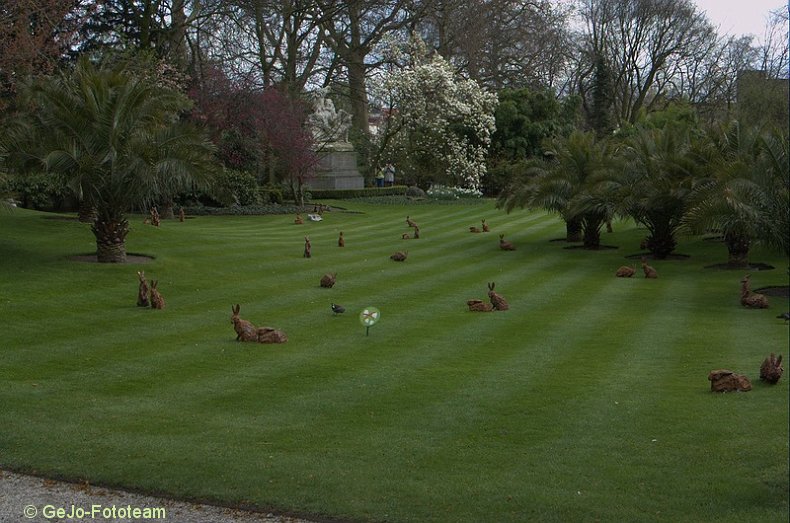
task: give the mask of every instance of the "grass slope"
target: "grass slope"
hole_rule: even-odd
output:
[[[153,228],[136,219],[127,250],[156,256],[151,264],[101,265],[69,261],[68,256],[93,251],[92,235],[85,225],[22,209],[0,219],[0,466],[181,497],[356,520],[419,521],[786,521],[788,516],[788,379],[771,388],[757,380],[759,364],[769,352],[788,353],[788,326],[774,317],[788,305],[775,297],[771,310],[744,310],[738,302],[740,272],[703,269],[727,256],[721,243],[683,238],[678,251],[692,255],[685,261],[655,261],[659,280],[613,278],[614,270],[635,252],[644,231],[622,222],[603,241],[621,248],[594,252],[564,249],[562,224],[553,216],[522,211],[506,215],[489,204],[390,206],[337,202],[358,212],[331,212],[323,222],[295,226],[290,216],[197,218]],[[237,343],[228,317],[234,303],[241,303],[241,318],[287,331],[289,343],[277,346]],[[706,373],[715,368],[731,368],[753,379],[752,393],[711,395]],[[168,307],[159,312],[135,307],[137,269],[159,282]],[[486,296],[487,281],[509,300],[512,310],[482,315],[466,312],[465,299]],[[774,264],[777,270],[752,274],[753,286],[787,285],[787,260],[757,249],[752,259]],[[356,314],[369,304],[381,308],[383,318],[366,336]],[[407,213],[421,225],[421,240],[401,240]],[[490,235],[465,232],[484,217],[493,226]],[[339,273],[333,290],[318,287],[324,272]],[[499,232],[518,245],[514,253],[497,249]],[[398,248],[410,251],[405,264],[387,259]],[[313,258],[302,258],[303,236],[312,238]],[[330,301],[347,306],[346,315],[332,316]],[[345,232],[346,248],[336,247],[340,230]]]

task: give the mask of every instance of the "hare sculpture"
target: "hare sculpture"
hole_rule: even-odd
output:
[[[239,317],[240,305],[236,304],[232,309],[231,322],[237,335],[236,340],[245,342],[249,341],[263,343],[282,343],[287,342],[287,336],[284,332],[268,327],[257,328],[250,322]]]
[[[617,269],[616,273],[616,277],[620,277],[631,278],[636,272],[635,267],[627,266],[622,266]]]
[[[507,310],[509,309],[509,305],[505,298],[495,292],[495,282],[490,282],[492,283],[488,283],[488,295],[492,305],[494,309],[501,311]]]
[[[508,251],[512,251],[516,250],[516,249],[512,242],[505,240],[504,239],[504,234],[500,234],[499,237],[500,237],[499,244],[500,249]]]
[[[320,286],[324,288],[331,288],[335,285],[336,281],[336,273],[328,273],[323,275],[320,281]]]
[[[783,374],[782,355],[777,356],[772,352],[770,356],[765,359],[761,365],[760,370],[760,379],[770,384],[776,384]]]
[[[659,277],[655,268],[649,265],[648,265],[646,257],[641,257],[641,263],[645,277],[649,279],[655,279]]]
[[[145,277],[144,271],[138,271],[137,274],[138,274],[139,284],[138,293],[137,306],[144,307],[149,307],[149,287]]]
[[[152,280],[150,288],[150,302],[151,308],[158,309],[165,309],[165,301],[159,292],[157,288],[158,284],[158,280]]]
[[[757,293],[751,291],[750,286],[750,275],[746,274],[741,281],[741,303],[744,307],[751,308],[769,308],[768,298],[765,295]]]

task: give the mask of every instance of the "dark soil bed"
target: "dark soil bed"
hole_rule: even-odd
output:
[[[790,298],[790,286],[769,286],[764,288],[755,289],[754,293],[755,292],[773,297]]]
[[[153,261],[154,257],[141,254],[127,253],[126,258],[126,264],[133,264],[148,263]],[[96,253],[92,254],[85,254],[69,256],[68,259],[72,261],[91,263],[98,263]]]
[[[604,245],[600,245],[596,248],[587,248],[582,244],[580,245],[570,245],[562,248],[572,250],[576,249],[580,249],[592,251],[605,250],[610,250],[619,249],[619,246]]]
[[[758,262],[754,263],[750,263],[747,267],[733,265],[726,263],[714,264],[703,267],[707,269],[726,270],[736,270],[759,271],[773,270],[775,267],[771,265],[763,263]]]
[[[632,254],[626,256],[627,259],[641,259],[641,257],[645,257],[647,259],[653,260],[660,259],[655,257],[650,253],[638,253]],[[690,258],[690,255],[672,253],[661,259],[662,260],[685,260]]]

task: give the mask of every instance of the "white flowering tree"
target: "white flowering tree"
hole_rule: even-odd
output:
[[[497,105],[497,95],[484,90],[476,81],[459,77],[448,62],[437,54],[427,61],[419,62],[392,73],[384,84],[392,99],[393,108],[384,133],[379,135],[386,156],[398,160],[400,171],[406,178],[419,183],[440,182],[477,190],[486,171],[486,159],[495,125],[494,111]]]

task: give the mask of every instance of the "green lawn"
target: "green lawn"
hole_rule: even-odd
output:
[[[0,467],[223,504],[250,504],[263,509],[365,521],[786,521],[788,517],[788,375],[773,387],[758,382],[760,361],[771,352],[788,353],[788,326],[774,316],[788,309],[787,301],[775,297],[769,310],[744,310],[738,303],[740,272],[704,269],[727,258],[722,243],[682,237],[677,251],[692,256],[686,260],[654,261],[659,280],[614,278],[614,271],[636,252],[645,231],[621,222],[602,241],[620,249],[593,252],[564,249],[562,224],[555,216],[519,211],[507,216],[491,204],[378,206],[351,202],[334,202],[355,212],[328,212],[323,222],[293,225],[293,216],[195,218],[151,228],[135,216],[127,251],[155,256],[149,264],[103,265],[70,261],[69,256],[95,250],[89,226],[26,210],[0,215]],[[286,331],[287,345],[238,344],[229,318],[234,303],[241,303],[241,318]],[[750,393],[710,394],[707,372],[718,367],[745,373],[755,385]],[[787,284],[788,259],[757,248],[751,258],[778,268],[752,274],[753,288]],[[140,269],[159,283],[168,308],[159,311],[135,307]],[[466,299],[484,297],[492,280],[512,310],[485,314],[466,312]],[[370,304],[381,309],[383,318],[366,336],[357,314]],[[401,240],[407,213],[421,226],[421,240]],[[484,217],[493,229],[488,235],[466,232]],[[498,250],[498,233],[517,244],[515,253]],[[338,272],[334,289],[318,287],[325,272]],[[313,258],[302,258],[304,235],[311,237]],[[389,254],[408,248],[407,262],[391,262]],[[329,302],[344,304],[348,313],[333,317]],[[346,248],[337,248],[338,231],[344,231]]]

